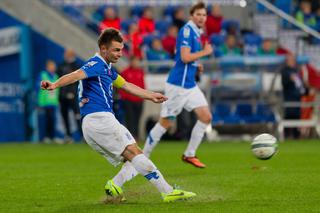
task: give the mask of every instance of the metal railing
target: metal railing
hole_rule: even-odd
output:
[[[296,19],[281,10],[266,0],[256,0],[258,3],[264,6],[275,14],[292,24],[297,27],[301,30],[313,36],[318,39],[320,39],[320,33],[316,31],[308,26],[302,23],[296,21]]]

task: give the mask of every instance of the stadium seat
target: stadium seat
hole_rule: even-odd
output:
[[[124,32],[128,33],[128,31],[130,24],[135,23],[133,22],[137,22],[137,20],[133,18],[129,18],[129,19],[122,20],[121,23],[121,30],[126,31]]]
[[[137,4],[138,5],[136,5],[132,7],[130,12],[131,16],[135,17],[139,17],[138,18],[142,16],[144,8],[145,8],[145,6]]]
[[[256,34],[251,33],[247,33],[249,34],[244,35],[244,53],[247,55],[254,55],[256,54],[258,49],[262,42],[262,40],[261,36]]]
[[[249,34],[244,35],[244,40],[245,44],[254,45],[261,45],[262,41],[262,40],[261,36],[256,34],[251,33]]]
[[[290,0],[285,0],[287,1],[281,0],[275,0],[275,6],[288,14],[291,14],[292,10],[292,1]]]
[[[111,5],[104,5],[99,7],[93,12],[92,17],[95,21],[100,22],[104,19],[104,12],[106,8],[111,7],[114,9],[117,14],[119,14],[119,8],[117,6]]]
[[[169,27],[172,23],[172,21],[170,20],[163,19],[165,20],[156,20],[155,26],[156,30],[160,33],[158,34],[165,35]]]
[[[213,118],[212,123],[215,124],[236,124],[240,122],[240,117],[232,114],[231,105],[226,103],[218,103],[216,104],[215,104],[212,111],[213,113]]]
[[[168,5],[163,11],[163,16],[166,17],[172,18],[176,9],[179,7],[175,5]]]
[[[223,45],[225,40],[225,36],[220,34],[212,34],[210,37],[210,41],[213,46],[215,47],[214,49],[214,53],[213,53],[215,57],[221,57],[223,55],[220,49],[221,48],[217,48],[222,45]]]
[[[259,3],[256,3],[256,8],[257,12],[262,13],[268,13],[269,11],[266,7]]]
[[[228,32],[231,30],[235,30],[238,34],[240,31],[240,25],[239,21],[231,19],[226,19],[228,20],[223,20],[222,25],[221,27],[223,31]]]
[[[79,24],[83,26],[85,26],[87,22],[80,9],[74,6],[64,5],[62,9],[64,13],[65,13],[74,21]]]
[[[240,118],[240,121],[246,123],[255,123],[259,121],[253,113],[253,109],[252,104],[245,103],[241,103],[236,105],[235,116]]]
[[[158,35],[152,34],[148,34],[150,35],[146,35],[143,39],[143,44],[148,46],[150,49],[153,40],[157,38],[160,39],[160,36]]]
[[[224,35],[216,34],[212,34],[210,37],[211,44],[215,46],[216,47],[218,47],[222,45],[223,43],[224,45],[225,37]]]
[[[260,103],[258,104],[257,105],[256,115],[260,120],[262,122],[275,122],[276,118],[275,120],[275,115],[270,106],[266,104]]]

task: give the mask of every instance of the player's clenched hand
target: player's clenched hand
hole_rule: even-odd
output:
[[[42,89],[47,90],[52,90],[56,89],[56,88],[55,84],[52,83],[48,81],[41,81],[41,84],[40,85]]]
[[[151,95],[150,100],[155,103],[161,103],[167,100],[168,98],[162,94],[160,93],[154,93],[154,91]]]
[[[212,45],[208,42],[207,41],[204,45],[203,51],[207,54],[205,55],[209,55],[212,54],[213,50],[213,49]]]

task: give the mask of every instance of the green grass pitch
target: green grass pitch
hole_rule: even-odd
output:
[[[199,195],[193,200],[168,204],[163,203],[157,190],[141,176],[128,183],[124,187],[127,203],[102,204],[104,193],[103,189],[106,180],[113,177],[119,169],[112,166],[85,144],[57,145],[35,144],[0,144],[0,212],[125,212],[260,212],[320,212],[320,141],[291,141],[280,144],[278,153],[271,160],[263,161],[254,158],[251,152],[249,143],[203,143],[197,153],[207,166],[207,169],[198,169],[182,162],[180,158],[183,151],[186,146],[186,142],[161,142],[152,155],[152,159],[165,176],[169,183],[178,184],[181,188],[195,192]]]

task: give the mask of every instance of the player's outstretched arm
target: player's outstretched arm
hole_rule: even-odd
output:
[[[213,47],[207,42],[206,42],[203,49],[200,51],[193,53],[191,53],[190,47],[184,46],[186,47],[181,47],[181,60],[185,63],[189,63],[197,60],[201,58],[202,57],[210,55],[213,51]]]
[[[121,88],[130,93],[137,96],[147,100],[149,100],[155,103],[161,103],[167,100],[167,97],[160,93],[158,93],[146,90],[139,87],[129,82],[125,82]]]
[[[79,69],[79,70],[73,72],[69,74],[67,74],[61,77],[55,82],[53,83],[49,81],[41,81],[41,85],[40,85],[42,89],[49,90],[53,90],[57,88],[65,86],[71,84],[75,82],[83,79],[86,78],[86,75],[84,71]]]

